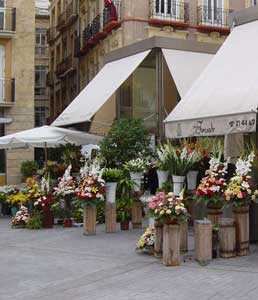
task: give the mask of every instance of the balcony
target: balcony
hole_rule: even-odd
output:
[[[0,107],[10,107],[14,105],[15,101],[15,79],[3,78],[1,78],[0,81]]]
[[[44,45],[46,46],[36,45],[35,50],[35,57],[38,58],[44,58],[48,59],[49,57],[49,50],[48,46]]]
[[[76,20],[78,16],[77,3],[76,1],[71,1],[67,6],[63,12],[58,16],[57,23],[57,30],[61,31],[68,26],[69,26]]]
[[[56,74],[58,77],[62,77],[64,76],[71,71],[75,70],[74,69],[73,60],[73,56],[71,55],[69,55],[59,63],[57,64],[56,69]]]
[[[57,23],[56,27],[58,31],[59,29],[59,31],[63,29],[66,25],[66,11],[64,11],[64,12],[60,14],[57,18]]]
[[[113,0],[111,4],[110,5],[106,5],[103,11],[103,31],[108,32],[109,32],[120,25],[121,17],[121,0]]]
[[[53,42],[55,39],[56,31],[54,27],[50,27],[47,31],[47,43],[49,44],[53,43]]]
[[[46,85],[50,87],[53,87],[54,85],[54,75],[52,71],[50,71],[47,73],[46,80]]]
[[[184,27],[188,26],[189,20],[189,3],[186,3],[180,0],[150,0],[150,16],[149,23],[150,25],[159,26],[164,26],[169,25],[173,26]]]
[[[230,11],[230,10],[222,8],[217,8],[205,6],[199,6],[198,9],[198,26],[200,31],[219,31],[227,33],[230,31],[229,27],[228,18]]]
[[[14,34],[16,30],[16,8],[9,8],[5,7],[7,8],[0,8],[0,36],[5,37],[9,37],[9,38],[13,37]]]

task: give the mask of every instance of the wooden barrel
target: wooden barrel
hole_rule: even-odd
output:
[[[155,222],[154,226],[155,230],[155,236],[154,253],[155,257],[162,257],[163,239],[163,224],[159,222]]]
[[[180,251],[185,252],[189,251],[188,250],[188,223],[186,222],[181,224],[180,225]]]
[[[84,208],[84,235],[95,235],[96,233],[96,206],[90,205],[85,205]]]
[[[116,220],[117,216],[116,209],[116,204],[114,203],[106,202],[105,217],[106,233],[115,233],[117,230],[117,225]]]
[[[163,264],[167,266],[179,266],[180,264],[180,225],[171,225],[165,224],[163,228]]]
[[[133,202],[132,209],[132,223],[133,229],[141,229],[142,227],[142,204],[140,200],[136,200]]]
[[[219,219],[222,217],[223,213],[223,209],[221,208],[219,208],[207,207],[207,218],[211,221],[213,225],[217,225],[219,223]]]
[[[245,256],[249,254],[249,206],[244,206],[246,207],[234,208],[233,207],[233,212],[235,221],[236,229],[236,251],[238,256]]]
[[[225,258],[231,258],[236,256],[236,230],[235,223],[234,219],[230,218],[221,218],[219,221],[219,247],[220,257]]]
[[[211,221],[207,220],[196,220],[194,226],[194,230],[195,250],[195,259],[200,262],[207,262],[211,260],[212,258],[212,225]]]

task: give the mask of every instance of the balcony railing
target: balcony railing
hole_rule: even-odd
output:
[[[70,24],[76,19],[78,15],[77,6],[77,1],[71,1],[67,6],[63,12],[58,16],[57,23],[57,28],[58,30],[62,30],[62,29]]]
[[[171,22],[186,23],[189,21],[189,4],[182,1],[176,0],[150,0],[150,20],[154,20],[153,21],[157,20],[157,23],[165,22],[167,23]]]
[[[46,85],[50,87],[52,87],[54,84],[54,75],[52,71],[50,71],[47,73],[46,80]]]
[[[73,69],[73,57],[74,56],[70,55],[68,56],[59,63],[57,64],[56,71],[56,75],[59,76],[63,75],[68,71]]]
[[[113,0],[111,4],[105,7],[103,11],[103,28],[112,22],[116,22],[121,20],[121,0]]]
[[[60,14],[57,18],[57,30],[59,30],[63,28],[66,24],[66,11],[64,11],[64,12]]]
[[[16,31],[16,8],[10,8],[6,7],[4,8],[0,8],[0,33],[12,33]]]
[[[5,78],[0,78],[0,106],[10,106],[14,104],[15,102],[15,79]]]
[[[99,15],[95,17],[93,21],[89,24],[88,25],[83,31],[83,44],[87,44],[97,33],[99,33],[101,28],[100,15]]]
[[[50,27],[47,31],[47,42],[50,43],[54,41],[55,37],[56,31],[54,27]]]
[[[44,58],[48,58],[49,53],[49,49],[48,46],[36,45],[35,49],[35,53],[36,57]]]
[[[228,9],[211,7],[205,6],[199,6],[198,9],[198,25],[202,26],[211,27],[228,28],[229,26],[228,20],[229,12],[230,12]]]

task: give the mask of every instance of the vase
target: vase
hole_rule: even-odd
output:
[[[185,176],[178,176],[174,175],[172,176],[173,180],[173,191],[176,196],[179,196],[184,186],[185,178]]]
[[[187,174],[187,184],[188,190],[190,190],[191,191],[196,189],[197,185],[197,177],[199,172],[197,171],[189,171]]]
[[[117,186],[117,182],[107,182],[106,185],[106,201],[110,203],[115,203],[116,199],[116,192]]]
[[[206,219],[207,220],[196,220],[194,224],[194,236],[195,254],[195,258],[197,261],[201,263],[205,263],[209,262],[212,258],[212,225],[211,221]]]
[[[162,188],[163,184],[167,182],[169,174],[169,171],[157,170],[158,180],[159,184],[159,188]]]
[[[213,225],[218,225],[219,221],[221,218],[223,214],[223,206],[219,204],[214,204],[208,203],[207,208],[207,218],[211,221]]]
[[[179,266],[180,264],[180,225],[175,225],[165,224],[163,230],[163,264],[167,266]]]
[[[51,210],[49,209],[45,209],[47,210],[43,210],[42,227],[46,229],[53,228],[54,222],[54,216]]]
[[[130,172],[130,176],[132,180],[134,183],[134,190],[135,192],[139,192],[141,189],[141,182],[143,174],[142,172]]]
[[[154,227],[155,221],[156,220],[152,217],[149,217],[148,222],[149,227]]]
[[[120,221],[120,226],[122,231],[128,231],[129,229],[130,222],[128,221],[122,221],[121,223]]]
[[[95,235],[96,233],[96,206],[94,205],[85,205],[84,208],[84,222],[83,220],[84,226],[84,235]]]
[[[234,207],[233,210],[234,217],[236,228],[236,251],[238,256],[245,256],[249,254],[249,206],[245,206],[241,207]]]
[[[73,224],[72,219],[70,218],[65,218],[63,222],[63,227],[66,228],[71,228]]]

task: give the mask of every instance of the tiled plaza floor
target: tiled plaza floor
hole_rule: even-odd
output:
[[[189,258],[178,268],[169,268],[162,265],[160,261],[153,257],[137,254],[134,250],[136,241],[141,232],[135,231],[112,234],[105,234],[103,228],[99,226],[97,236],[83,237],[81,228],[64,229],[60,228],[49,230],[31,231],[20,229],[13,230],[8,225],[8,220],[0,218],[0,268],[1,272],[0,285],[0,300],[109,300],[136,300],[140,299],[153,300],[206,300],[211,299],[258,300],[258,248],[252,247],[252,254],[248,257],[225,260],[220,259],[215,260],[206,267],[202,267]]]

